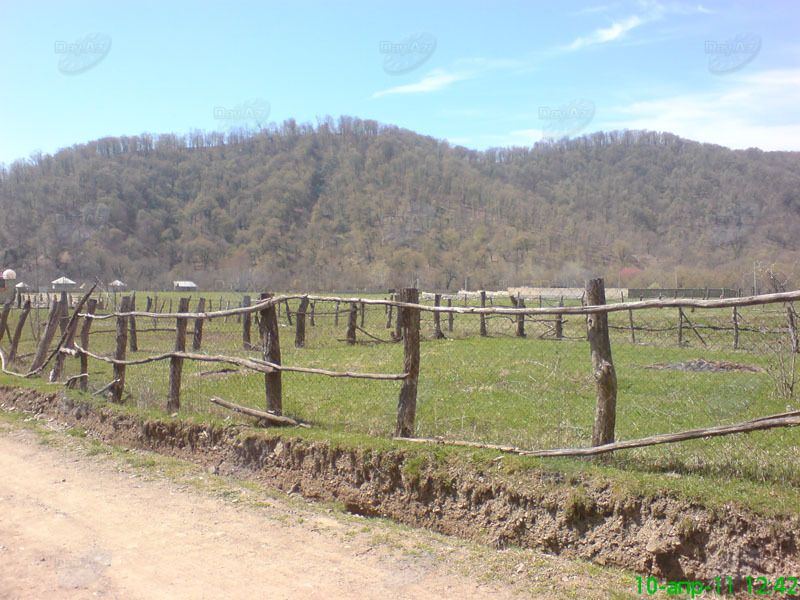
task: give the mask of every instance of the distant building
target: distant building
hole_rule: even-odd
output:
[[[119,280],[113,280],[109,285],[110,288],[114,291],[119,291],[124,289],[128,287],[123,282]]]
[[[197,284],[191,281],[173,281],[173,286],[175,291],[189,291],[191,292],[199,290]]]
[[[70,291],[75,290],[76,282],[64,276],[63,276],[51,282],[51,287],[53,291]]]
[[[33,288],[22,280],[21,282],[17,283],[15,287],[19,292],[26,293],[30,292]]]

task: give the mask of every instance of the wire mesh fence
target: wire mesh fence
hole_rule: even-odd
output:
[[[494,315],[420,311],[421,362],[416,405],[416,436],[509,445],[529,449],[590,447],[597,400],[585,314],[578,314],[582,298],[576,293],[548,297],[470,294],[455,296],[422,294],[422,307],[507,309]],[[628,304],[615,299],[620,310],[606,313],[617,381],[616,438],[625,440],[678,431],[738,423],[799,408],[794,392],[798,345],[793,304],[778,303],[720,308],[677,306],[627,309]],[[403,374],[405,370],[397,307],[389,295],[358,299],[290,296],[275,305],[282,364],[339,373]],[[255,305],[261,297],[229,294],[216,297],[192,295],[185,321],[185,351],[209,360],[182,360],[180,412],[218,419],[230,418],[230,412],[209,402],[217,396],[258,410],[265,410],[265,373],[231,362],[209,362],[214,357],[263,360],[269,343],[262,311],[214,316],[206,314]],[[797,428],[776,430],[625,451],[612,460],[629,467],[731,475],[800,485],[800,454]],[[395,433],[401,379],[361,379],[282,371],[283,413],[327,430],[386,437]],[[126,319],[125,361],[138,361],[177,349],[179,294],[162,294],[157,298],[140,292],[135,301],[150,314]],[[123,399],[145,410],[166,411],[172,359],[126,366]],[[86,336],[76,335],[76,345],[105,358],[116,356],[119,318],[112,301],[100,302]],[[32,307],[11,366],[29,366],[47,326],[48,306]],[[102,390],[116,376],[113,364],[89,360],[88,391]],[[67,358],[60,379],[68,380],[81,374],[80,360]],[[16,309],[9,313],[5,347],[13,337],[24,310]],[[522,307],[554,311],[523,315],[510,311]]]

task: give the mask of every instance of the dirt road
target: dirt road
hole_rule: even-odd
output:
[[[397,552],[377,525],[371,536],[363,534],[369,523],[291,506],[286,500],[271,498],[265,507],[238,506],[206,494],[185,490],[176,482],[163,479],[149,480],[120,460],[87,456],[84,451],[40,444],[39,436],[27,430],[0,425],[0,599],[73,599],[82,598],[157,599],[381,599],[502,599],[518,597],[511,586],[485,585],[449,571],[438,542],[416,541],[420,553]]]

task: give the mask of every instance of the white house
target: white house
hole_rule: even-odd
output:
[[[186,291],[193,292],[198,290],[197,284],[191,281],[173,281],[173,286],[175,291]]]

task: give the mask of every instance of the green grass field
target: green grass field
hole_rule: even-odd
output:
[[[423,313],[421,357],[416,432],[419,436],[508,444],[531,449],[589,446],[595,405],[595,390],[583,316],[565,315],[563,340],[553,340],[551,315],[526,322],[526,339],[514,337],[516,322],[506,317],[487,318],[489,338],[478,337],[478,315],[456,315],[451,333],[446,314],[441,318],[446,340],[434,340],[432,313]],[[680,346],[677,309],[651,309],[634,312],[635,325],[655,331],[636,330],[637,345],[632,344],[628,311],[610,313],[612,346],[619,385],[616,436],[619,440],[737,422],[798,408],[798,401],[776,392],[779,350],[787,335],[782,305],[740,309],[739,349],[733,350],[731,309],[686,311]],[[646,489],[675,488],[710,500],[724,498],[769,511],[800,512],[800,430],[775,430],[625,451],[603,461],[514,458],[520,468],[546,465],[563,470],[613,472],[616,477],[633,478]],[[400,382],[335,379],[309,374],[283,373],[283,413],[315,425],[298,433],[356,444],[384,444],[394,430]],[[294,348],[294,328],[288,325],[283,306],[279,318],[283,364],[340,370],[399,374],[403,369],[403,344],[380,343],[359,332],[357,346],[344,343],[348,305],[342,305],[338,328],[334,326],[333,303],[317,301],[314,327],[307,322],[306,347]],[[264,377],[227,364],[184,362],[181,417],[220,421],[232,415],[207,401],[213,395],[261,409],[265,408]],[[155,415],[164,413],[168,383],[168,361],[127,368],[128,405]],[[242,348],[242,325],[235,316],[204,322],[202,352],[237,356],[260,355]],[[128,352],[128,358],[138,358],[171,350],[175,333],[144,330],[175,327],[175,321],[138,318],[138,352]],[[699,358],[749,365],[763,372],[690,372],[647,368],[658,363],[679,363]],[[115,321],[111,319],[93,323],[90,350],[103,354],[113,353]],[[17,370],[24,371],[32,359],[35,331],[42,328],[48,314],[42,308],[26,327]],[[367,306],[364,329],[377,338],[390,339],[385,306]],[[111,380],[111,365],[90,361],[90,387],[96,390]],[[237,307],[241,294],[202,294],[218,309],[219,300]],[[78,372],[78,360],[67,359],[66,377]],[[178,293],[158,293],[159,304],[171,297],[176,308]],[[137,292],[137,305],[141,311],[148,293]],[[194,323],[189,323],[186,348],[190,349]],[[12,332],[19,311],[13,310],[9,324]],[[258,341],[258,326],[252,325],[253,341]]]

